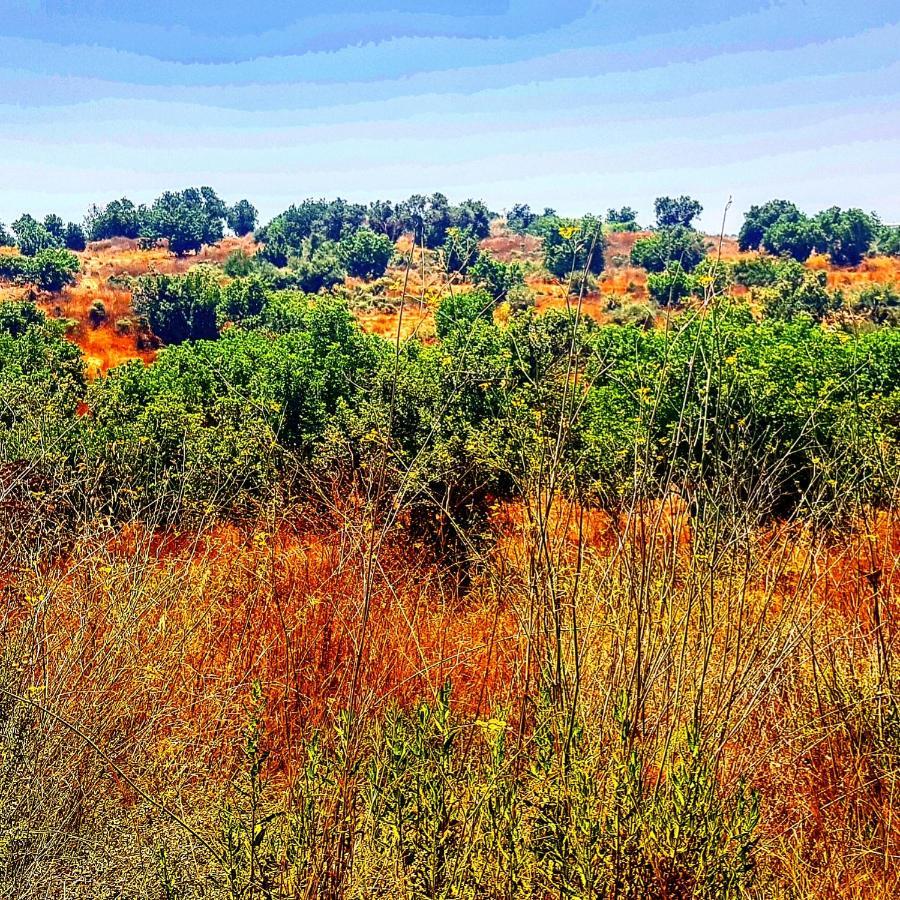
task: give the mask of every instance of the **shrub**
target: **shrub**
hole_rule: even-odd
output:
[[[485,253],[480,253],[470,271],[471,278],[475,285],[490,294],[496,303],[508,302],[513,309],[521,309],[529,305],[533,300],[526,286],[523,267],[517,263],[504,263]]]
[[[650,272],[662,273],[672,261],[679,263],[686,273],[693,271],[706,256],[707,248],[705,240],[694,231],[683,226],[679,226],[661,230],[651,236],[637,240],[633,246],[631,253],[631,263]]]
[[[214,271],[204,266],[197,266],[185,275],[149,275],[137,279],[134,287],[133,306],[137,315],[146,317],[153,332],[166,344],[178,344],[188,340],[213,339],[218,336],[216,312],[221,296],[221,290]]]
[[[604,244],[601,223],[590,215],[577,220],[554,219],[545,221],[542,225],[543,232],[544,264],[548,271],[559,279],[567,279],[570,275],[599,274],[604,270]]]
[[[393,244],[385,234],[378,234],[367,228],[360,228],[342,239],[339,245],[339,256],[348,274],[357,278],[369,279],[381,277],[385,272],[393,254]]]
[[[46,249],[40,251],[30,260],[23,277],[41,290],[56,292],[68,285],[74,284],[80,265],[78,260],[71,251],[60,249]]]
[[[91,327],[96,328],[100,327],[107,320],[107,312],[105,306],[102,301],[98,299],[90,306],[88,313],[88,319]]]
[[[696,289],[696,283],[693,277],[684,270],[679,262],[670,262],[664,271],[659,273],[651,272],[648,277],[648,291],[652,300],[662,307],[677,306],[694,293]]]

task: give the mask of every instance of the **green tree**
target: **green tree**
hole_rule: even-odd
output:
[[[557,219],[547,222],[543,240],[545,268],[557,278],[564,279],[572,275],[577,276],[585,272],[592,274],[600,274],[604,268],[604,242],[600,220],[591,216],[575,220]]]
[[[361,228],[344,237],[339,243],[339,255],[345,269],[353,277],[367,279],[378,278],[384,275],[393,254],[394,246],[388,235],[377,233],[367,228]]]
[[[221,290],[215,270],[205,266],[196,266],[184,275],[149,275],[137,279],[133,291],[133,305],[136,314],[146,318],[155,334],[166,344],[179,344],[188,340],[215,339],[218,335],[216,312],[221,302]]]
[[[369,204],[367,212],[367,226],[377,233],[386,235],[394,244],[403,233],[403,222],[393,204],[389,201],[376,200]]]
[[[447,197],[440,193],[435,193],[430,196],[414,195],[398,205],[398,214],[403,223],[405,230],[412,233],[416,243],[424,243],[429,249],[435,249],[444,243],[449,229],[454,225],[453,214]]]
[[[210,187],[189,188],[179,192],[166,192],[154,201],[147,214],[141,230],[143,236],[168,240],[169,249],[177,255],[198,251],[204,244],[215,244],[223,238],[227,207]]]
[[[16,245],[15,237],[7,230],[4,224],[0,221],[0,247],[12,247]]]
[[[512,232],[523,235],[538,217],[531,210],[528,204],[515,204],[509,211],[507,215],[507,225]]]
[[[760,205],[753,205],[746,215],[738,236],[739,248],[743,251],[758,249],[762,243],[767,230],[781,221],[798,222],[805,218],[796,205],[786,200],[774,199]]]
[[[105,207],[91,206],[85,220],[86,231],[90,240],[97,241],[118,237],[134,239],[138,237],[141,232],[145,211],[143,207],[139,209],[128,197],[109,202]]]
[[[666,270],[670,263],[677,261],[686,272],[692,272],[706,256],[707,249],[705,240],[694,230],[681,226],[662,229],[648,237],[637,240],[633,246],[630,257],[633,265],[643,268],[650,272],[660,273]]]
[[[28,214],[24,214],[12,224],[12,228],[16,235],[19,248],[21,253],[26,256],[34,256],[41,250],[57,248],[60,244],[51,232],[42,224]]]
[[[820,213],[815,220],[823,236],[822,249],[827,252],[833,264],[841,266],[849,266],[858,265],[872,246],[879,229],[879,223],[876,217],[856,208],[842,210],[838,207],[833,207]]]
[[[607,212],[605,222],[609,230],[617,232],[632,232],[640,230],[637,220],[637,211],[630,207],[626,206],[619,209],[610,208]]]
[[[230,229],[237,235],[242,237],[251,232],[255,229],[257,222],[258,214],[256,208],[246,199],[242,199],[229,208],[227,212],[227,223]]]
[[[490,233],[491,214],[487,206],[480,200],[467,199],[451,210],[452,226],[461,230],[468,231],[480,240],[488,237]]]
[[[783,217],[766,229],[762,239],[762,248],[775,255],[787,255],[800,262],[805,262],[816,247],[822,243],[823,235],[818,224],[802,215],[798,217]]]
[[[65,247],[69,250],[77,252],[81,252],[85,250],[87,241],[84,229],[76,223],[70,223],[66,226],[63,240]]]
[[[693,220],[703,212],[702,204],[688,196],[683,195],[676,198],[666,196],[657,198],[654,203],[657,229],[681,227],[688,229],[693,227]]]

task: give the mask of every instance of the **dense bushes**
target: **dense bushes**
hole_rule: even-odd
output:
[[[662,273],[672,263],[677,263],[687,272],[693,271],[706,256],[706,242],[698,233],[682,225],[662,229],[648,237],[637,240],[633,246],[631,253],[631,261],[633,265],[643,268],[650,272]]]
[[[55,292],[74,282],[80,265],[76,256],[67,250],[53,248],[38,251],[32,256],[9,254],[0,254],[0,281],[8,281],[18,284],[32,284],[40,290]]]
[[[784,200],[773,200],[760,206],[752,206],[746,216],[739,234],[739,247],[744,251],[762,248],[776,255],[788,255],[801,262],[805,261],[813,251],[827,253],[833,264],[842,266],[858,264],[883,232],[876,217],[856,208],[844,210],[834,206],[810,219],[793,204]]]
[[[541,225],[545,266],[549,272],[558,278],[563,279],[573,276],[578,277],[584,274],[598,274],[602,272],[605,264],[604,253],[604,240],[600,221],[591,216],[586,216],[581,219],[573,220],[550,217],[543,219]]]

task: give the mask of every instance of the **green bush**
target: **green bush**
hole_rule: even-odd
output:
[[[692,272],[706,256],[707,248],[705,240],[693,230],[682,226],[677,226],[660,230],[649,237],[638,239],[633,246],[631,253],[631,263],[650,272],[662,273],[671,263],[678,263],[687,272]]]
[[[385,272],[393,254],[393,243],[385,234],[378,234],[367,228],[361,228],[346,236],[340,242],[338,252],[342,263],[348,274],[356,278],[371,279],[381,277]]]
[[[188,340],[213,339],[218,336],[216,311],[221,301],[222,292],[215,270],[205,266],[198,266],[184,275],[149,275],[137,279],[133,291],[133,306],[136,313],[146,318],[155,334],[166,344],[178,344]]]

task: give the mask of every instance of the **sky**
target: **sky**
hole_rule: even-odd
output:
[[[265,220],[307,196],[341,196],[357,202],[440,190],[454,200],[478,196],[499,212],[520,201],[574,215],[630,204],[649,222],[655,196],[689,194],[704,203],[703,227],[718,231],[729,198],[733,199],[725,230],[735,232],[747,207],[774,197],[789,198],[811,213],[834,204],[878,211],[886,222],[900,221],[900,0],[728,0],[453,0],[331,0],[327,3],[269,0],[0,0],[0,220],[8,222],[24,211],[80,220],[89,205],[124,196],[147,203],[164,190],[208,183],[228,202],[248,196]]]

